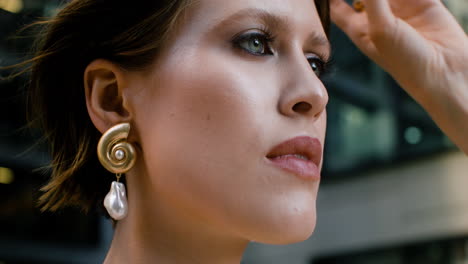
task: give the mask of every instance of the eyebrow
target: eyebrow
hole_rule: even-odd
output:
[[[225,27],[234,23],[239,20],[248,18],[254,20],[259,21],[275,30],[279,30],[288,32],[291,31],[291,24],[284,18],[276,14],[271,13],[265,10],[256,8],[247,8],[239,11],[224,19],[215,26],[216,29]],[[309,45],[317,45],[325,48],[328,54],[332,53],[331,52],[331,45],[329,39],[323,34],[317,31],[313,31],[307,36],[306,41]]]

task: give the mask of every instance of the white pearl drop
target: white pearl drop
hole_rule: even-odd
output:
[[[124,158],[125,154],[123,150],[120,149],[115,152],[115,156],[117,160],[122,160]]]
[[[104,200],[104,205],[107,211],[112,218],[116,220],[120,220],[126,217],[128,210],[128,204],[127,200],[126,195],[125,185],[121,182],[113,181],[109,192],[106,196]]]

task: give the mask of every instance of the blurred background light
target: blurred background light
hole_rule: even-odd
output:
[[[23,1],[21,0],[0,0],[0,8],[13,13],[17,13],[21,12],[24,6]]]
[[[423,135],[421,129],[418,128],[413,126],[412,127],[408,127],[405,131],[404,136],[406,141],[410,144],[414,145],[418,144],[422,141]]]
[[[8,168],[0,167],[0,184],[9,184],[13,182],[14,180],[14,174],[12,170]]]

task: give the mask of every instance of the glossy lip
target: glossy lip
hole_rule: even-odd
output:
[[[313,138],[308,136],[299,136],[283,142],[276,146],[267,154],[266,158],[273,165],[287,171],[292,173],[302,179],[307,180],[320,180],[320,172],[319,167],[322,156],[322,147],[320,142],[317,138]],[[306,158],[306,159],[295,156],[300,155]]]

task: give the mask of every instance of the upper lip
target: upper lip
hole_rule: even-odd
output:
[[[287,140],[281,143],[276,146],[268,153],[266,157],[271,159],[277,157],[287,155],[301,155],[307,157],[307,159],[319,166],[321,161],[322,153],[322,147],[320,142],[317,138],[313,138],[309,136],[300,136]]]

